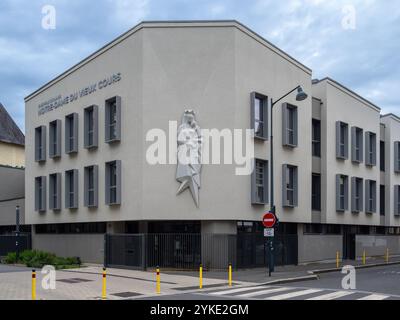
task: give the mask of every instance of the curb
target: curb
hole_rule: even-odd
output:
[[[262,286],[267,285],[282,284],[294,282],[304,281],[317,280],[319,279],[319,276],[316,274],[311,274],[307,276],[301,276],[292,278],[282,279],[273,280],[268,282],[265,282],[258,285]]]
[[[363,269],[377,267],[385,266],[396,265],[400,264],[400,261],[395,261],[397,262],[382,263],[370,264],[364,265],[360,265],[352,266],[356,269]],[[316,275],[326,273],[337,272],[339,272],[343,269],[341,268],[331,268],[329,269],[320,269],[308,271],[309,274],[312,275]]]

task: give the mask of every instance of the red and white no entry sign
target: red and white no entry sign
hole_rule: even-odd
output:
[[[268,212],[263,216],[263,220],[262,220],[264,227],[269,228],[275,227],[274,226],[276,222],[276,218],[274,214],[270,212]]]

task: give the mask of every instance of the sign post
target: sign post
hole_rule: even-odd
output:
[[[274,270],[274,245],[275,227],[274,229],[277,220],[275,214],[272,212],[267,212],[263,217],[263,221],[262,221],[265,228],[264,231],[264,236],[267,237],[268,241],[269,263],[269,277],[271,277],[271,274]]]

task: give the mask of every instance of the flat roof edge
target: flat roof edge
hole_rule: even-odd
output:
[[[148,20],[150,21],[142,21],[116,38],[106,44],[82,60],[72,66],[25,97],[23,101],[27,102],[45,90],[68,76],[103,53],[107,51],[127,38],[144,28],[161,27],[181,27],[185,25],[195,27],[218,27],[235,27],[248,35],[253,37],[256,40],[263,42],[270,49],[282,57],[311,75],[312,74],[312,70],[270,42],[248,27],[236,20],[171,20],[161,21],[153,20],[155,21]]]

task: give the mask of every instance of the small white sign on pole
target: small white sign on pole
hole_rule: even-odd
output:
[[[264,231],[264,237],[274,237],[274,228],[265,228]]]

